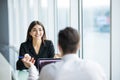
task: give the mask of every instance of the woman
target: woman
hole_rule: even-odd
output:
[[[25,58],[25,54],[27,54],[34,58],[35,60],[35,65],[37,68],[37,62],[38,58],[53,58],[55,53],[53,52],[55,51],[54,48],[52,41],[48,40],[46,40],[46,36],[45,29],[43,25],[43,24],[38,21],[33,21],[30,25],[27,32],[27,36],[26,41],[21,44],[19,54],[19,60],[17,62],[17,70],[20,70],[27,69],[24,65],[22,61],[21,60],[24,56]]]

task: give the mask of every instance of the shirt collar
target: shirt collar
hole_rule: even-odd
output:
[[[63,62],[64,61],[73,60],[75,59],[79,59],[78,55],[74,53],[70,53],[65,55],[62,57]]]

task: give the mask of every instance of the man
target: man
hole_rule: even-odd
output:
[[[27,68],[28,66],[29,70],[29,80],[106,80],[104,71],[102,69],[99,64],[95,63],[91,61],[83,60],[78,57],[76,53],[80,46],[79,44],[80,42],[79,34],[78,34],[77,30],[73,29],[75,28],[70,27],[66,27],[66,28],[60,31],[58,35],[58,42],[59,50],[63,56],[62,59],[62,61],[54,63],[49,64],[43,67],[40,73],[40,75],[39,75],[37,70],[33,64],[35,62],[33,58],[31,60],[31,58],[29,59],[23,58],[23,61]]]

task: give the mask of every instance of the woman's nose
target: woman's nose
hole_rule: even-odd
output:
[[[37,30],[37,34],[41,33],[39,32],[41,31]]]

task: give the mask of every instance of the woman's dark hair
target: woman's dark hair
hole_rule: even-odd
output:
[[[31,37],[30,33],[32,29],[35,25],[40,25],[43,29],[43,33],[44,33],[42,37],[42,42],[44,43],[45,38],[46,40],[46,36],[45,29],[42,23],[38,21],[35,21],[31,22],[31,24],[29,26],[27,33],[26,41],[32,41],[32,35]]]
[[[58,35],[58,43],[62,49],[63,50],[63,54],[71,53],[75,53],[77,50],[77,49],[79,42],[80,39],[79,34],[77,31],[78,30],[73,29],[75,28],[70,27],[66,27],[66,28],[60,31]]]

